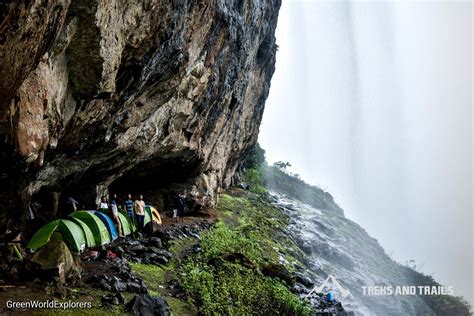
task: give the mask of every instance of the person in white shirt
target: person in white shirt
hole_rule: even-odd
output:
[[[102,196],[101,201],[99,204],[98,209],[98,210],[105,209],[109,209],[109,207],[108,203],[107,198],[106,196]]]
[[[138,200],[135,201],[134,206],[135,214],[137,219],[138,229],[138,230],[142,231],[144,226],[145,210],[145,203],[143,199],[143,195],[140,195]]]

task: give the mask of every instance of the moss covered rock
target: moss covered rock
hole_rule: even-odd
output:
[[[42,277],[49,278],[58,277],[60,282],[64,283],[70,274],[77,272],[81,269],[76,263],[72,254],[66,244],[60,240],[50,240],[47,244],[42,247],[35,253],[31,259],[31,261],[39,267]]]

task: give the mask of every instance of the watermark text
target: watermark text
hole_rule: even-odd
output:
[[[362,286],[363,295],[374,296],[407,295],[423,295],[427,296],[436,295],[453,295],[454,293],[453,286]]]

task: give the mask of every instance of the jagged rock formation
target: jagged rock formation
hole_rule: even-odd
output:
[[[4,230],[8,221],[15,224],[23,222],[31,204],[38,201],[38,215],[52,218],[58,210],[58,202],[65,196],[72,196],[91,208],[97,196],[110,187],[117,191],[153,192],[158,200],[171,188],[188,189],[199,205],[213,205],[219,187],[230,185],[234,174],[240,164],[240,158],[256,140],[265,102],[274,68],[276,47],[274,35],[280,1],[182,1],[166,2],[155,0],[79,0],[26,1],[0,2],[0,165],[0,197],[3,201],[0,213],[0,231]]]

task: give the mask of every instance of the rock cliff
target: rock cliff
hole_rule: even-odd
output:
[[[152,200],[165,208],[171,191],[186,189],[200,207],[214,205],[218,190],[231,184],[233,177],[250,145],[255,143],[274,68],[276,47],[274,36],[280,2],[271,0],[255,1],[228,0],[186,1],[133,0],[21,1],[0,2],[0,166],[0,196],[2,203],[0,214],[0,231],[22,225],[30,214],[48,219],[61,212],[61,200],[70,195],[86,207],[93,207],[97,197],[109,190],[120,192],[147,193]]]

